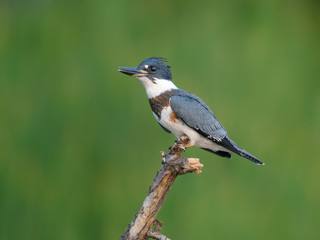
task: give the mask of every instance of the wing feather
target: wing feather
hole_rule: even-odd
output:
[[[177,116],[184,121],[187,125],[195,130],[202,135],[216,141],[220,142],[223,138],[227,136],[227,132],[226,131],[221,124],[220,124],[211,110],[200,98],[192,94],[187,92],[183,92],[183,94],[176,95],[171,97],[169,101],[170,106]]]

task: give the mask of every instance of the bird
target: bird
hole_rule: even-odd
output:
[[[258,165],[264,165],[264,163],[257,158],[240,147],[228,136],[227,132],[217,119],[212,110],[208,107],[206,103],[197,96],[184,90],[180,89],[173,83],[171,69],[167,64],[166,58],[155,57],[151,57],[142,61],[136,68],[132,67],[118,67],[118,71],[127,75],[137,78],[145,88],[154,117],[160,125],[166,132],[174,134],[179,140],[188,141],[184,145],[185,148],[195,146],[222,157],[231,158],[232,153],[247,159]]]

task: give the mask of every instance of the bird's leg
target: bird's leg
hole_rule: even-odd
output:
[[[184,137],[181,137],[177,140],[175,141],[174,145],[168,148],[169,152],[168,154],[170,155],[178,153],[180,154],[184,151],[185,151],[187,147],[190,147],[194,145],[194,142],[190,141],[188,137],[186,136],[182,136]],[[163,155],[163,164],[165,161],[164,155]]]
[[[180,139],[183,144],[184,148],[190,147],[194,146],[194,142],[191,141],[188,137],[184,135],[185,136],[180,137]]]

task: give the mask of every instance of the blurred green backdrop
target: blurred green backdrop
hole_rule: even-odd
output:
[[[205,166],[201,175],[191,174],[179,177],[168,196],[158,217],[164,223],[163,234],[173,239],[320,239],[319,145],[320,99],[319,77],[320,73],[320,3],[314,0],[272,1],[235,0],[197,1],[138,1],[120,0],[68,1],[40,0],[24,1],[2,0],[0,6],[0,239],[78,239],[118,239],[140,206],[161,163],[160,151],[166,149],[176,139],[159,128],[151,112],[144,89],[138,81],[117,72],[117,66],[137,66],[143,59],[153,56],[167,57],[172,68],[175,85],[198,95],[211,107],[230,135],[241,146],[265,162],[266,166],[257,166],[236,155],[230,161],[198,149],[188,149],[184,156],[199,157]]]

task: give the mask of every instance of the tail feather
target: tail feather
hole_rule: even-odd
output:
[[[264,165],[264,163],[254,156],[243,149],[241,148],[227,136],[227,137],[224,138],[221,143],[222,143],[222,145],[231,151],[247,159],[256,164],[260,165]]]
[[[217,155],[223,157],[231,159],[229,158],[231,158],[231,154],[229,152],[221,151],[214,151],[210,149],[206,148],[202,148],[202,149]]]
[[[239,155],[247,159],[256,164],[260,165],[264,165],[264,163],[257,158],[250,154],[244,150],[240,150],[242,151],[239,151]]]

